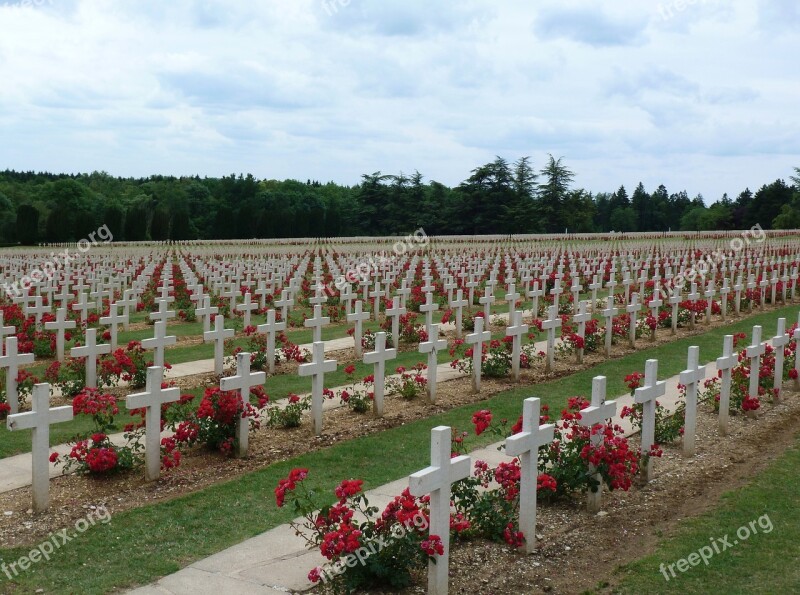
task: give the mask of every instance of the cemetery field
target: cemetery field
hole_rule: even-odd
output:
[[[773,461],[796,467],[800,412],[800,290],[800,234],[762,232],[763,236],[719,234],[612,239],[589,237],[563,245],[555,238],[524,237],[502,242],[492,238],[357,238],[325,242],[101,246],[67,266],[33,278],[29,271],[47,266],[47,249],[0,252],[0,280],[5,288],[29,284],[0,298],[0,592],[106,593],[142,585],[139,595],[171,590],[215,556],[217,591],[273,585],[289,592],[307,591],[319,579],[324,557],[339,564],[393,526],[404,533],[335,580],[340,588],[357,580],[371,593],[389,592],[388,576],[399,593],[437,592],[668,592],[687,579],[687,592],[701,591],[726,570],[724,554],[715,556],[713,571],[682,569],[663,584],[647,573],[674,562],[707,523],[731,522],[746,510],[732,504],[757,476],[774,478]],[[6,567],[64,528],[77,525],[99,510],[110,520],[83,529],[43,563]],[[770,513],[778,533],[787,522],[788,503],[752,496],[752,519]],[[311,554],[287,524],[303,512],[309,520]],[[764,557],[787,542],[764,537],[733,552],[742,555],[755,543]],[[363,520],[362,493],[369,491],[381,521]],[[424,526],[411,528],[400,514],[415,509]]]
[[[31,529],[17,533],[3,532],[4,544],[22,544],[3,551],[4,558],[11,558],[51,531],[69,525],[81,516],[66,506],[72,499],[96,506],[106,504],[115,522],[86,532],[74,546],[74,553],[89,562],[102,560],[109,573],[99,576],[76,569],[69,559],[52,559],[46,567],[37,568],[19,587],[47,585],[56,592],[79,586],[87,592],[104,592],[113,587],[145,582],[292,518],[291,511],[275,508],[271,487],[293,467],[303,466],[317,470],[311,486],[327,490],[355,468],[368,486],[379,485],[425,464],[425,451],[418,448],[431,425],[442,424],[468,429],[474,404],[411,421],[403,416],[393,425],[394,413],[388,408],[385,421],[358,437],[348,440],[334,431],[298,457],[295,444],[307,440],[307,428],[283,432],[281,444],[267,461],[258,447],[247,460],[223,460],[207,475],[189,462],[185,477],[164,476],[157,485],[111,479],[93,482],[91,498],[74,487],[87,481],[77,476],[52,481],[53,510],[44,523],[34,522]],[[706,412],[699,441],[704,447],[703,457],[687,472],[682,467],[678,445],[667,448],[667,458],[659,463],[664,477],[649,488],[614,493],[604,519],[588,517],[577,504],[541,507],[540,518],[546,537],[542,542],[541,564],[532,575],[527,560],[500,544],[454,544],[453,559],[461,570],[454,584],[467,586],[484,579],[488,563],[508,570],[490,581],[491,588],[520,589],[559,584],[557,578],[566,565],[562,588],[571,593],[576,584],[570,577],[588,570],[597,561],[593,545],[603,551],[603,561],[611,565],[626,563],[656,544],[658,532],[700,511],[712,508],[722,491],[742,485],[792,441],[791,422],[800,415],[800,400],[788,398],[790,404],[774,408],[756,422],[738,416],[726,442],[716,442],[712,413]],[[684,338],[609,361],[550,382],[508,389],[508,384],[485,385],[487,397],[480,405],[512,420],[522,398],[536,393],[555,409],[565,406],[567,397],[583,393],[593,375],[607,375],[612,395],[625,392],[624,374],[643,365],[644,360],[653,356],[663,362],[663,376],[673,375],[683,367],[682,355],[690,343],[710,348],[726,332],[735,332],[757,323],[769,327],[782,312],[763,313],[696,337]],[[19,508],[20,494],[0,498],[0,509]],[[247,524],[229,523],[230,514],[248,516]],[[375,452],[392,452],[391,469]],[[484,445],[492,438],[473,437],[469,447]],[[160,530],[141,532],[141,523]],[[443,392],[462,381],[444,383]],[[58,494],[64,485],[63,501]],[[466,392],[466,385],[454,392]]]

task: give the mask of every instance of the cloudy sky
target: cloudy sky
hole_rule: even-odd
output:
[[[306,178],[354,184],[364,172],[422,172],[427,178],[454,185],[468,176],[471,169],[500,155],[511,161],[529,155],[538,169],[551,152],[576,172],[576,184],[597,193],[643,182],[649,191],[662,182],[672,192],[702,193],[707,202],[790,175],[800,161],[800,1],[791,0],[373,0],[0,0],[0,168],[65,172],[105,171],[120,176],[251,173],[260,178]]]

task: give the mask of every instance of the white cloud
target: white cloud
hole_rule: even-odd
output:
[[[577,172],[576,183],[595,191],[664,183],[671,192],[684,188],[712,199],[788,175],[800,162],[800,125],[796,113],[800,92],[795,61],[800,42],[793,33],[800,17],[794,0],[698,0],[691,2],[609,0],[601,5],[585,0],[430,2],[426,0],[265,0],[260,2],[129,0],[0,0],[0,117],[2,166],[21,170],[80,171],[106,170],[115,175],[184,174],[217,175],[243,171],[264,178],[309,178],[354,184],[364,172],[419,172],[445,183],[458,184],[477,166],[500,154],[511,161],[529,154],[538,168],[551,151]]]

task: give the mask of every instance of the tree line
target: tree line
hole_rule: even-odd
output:
[[[526,156],[511,163],[500,157],[471,171],[469,177],[454,188],[425,178],[420,173],[391,175],[378,172],[363,175],[357,185],[350,186],[306,180],[259,180],[248,173],[217,178],[153,176],[145,178],[121,178],[100,171],[89,174],[60,174],[6,171],[0,173],[0,244],[77,241],[106,224],[117,241],[368,236],[402,234],[421,227],[430,235],[612,232],[745,229],[759,223],[764,229],[800,229],[800,168],[796,168],[788,183],[779,179],[753,192],[746,188],[734,199],[725,194],[708,207],[701,195],[690,198],[686,191],[671,193],[662,185],[650,192],[640,183],[629,193],[624,185],[613,192],[593,193],[573,185],[575,174],[562,161],[551,156],[538,171]]]

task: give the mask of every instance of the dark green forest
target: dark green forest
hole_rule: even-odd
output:
[[[139,179],[115,177],[103,172],[72,175],[7,171],[0,173],[0,244],[78,241],[105,223],[116,241],[367,236],[402,234],[422,226],[429,235],[584,232],[743,229],[759,223],[765,229],[800,228],[800,168],[795,168],[789,184],[780,179],[766,184],[754,192],[746,188],[733,199],[726,194],[707,207],[701,195],[690,198],[686,191],[671,193],[662,185],[649,191],[641,183],[629,190],[623,185],[613,192],[594,193],[573,186],[575,174],[560,160],[552,157],[537,171],[527,156],[511,163],[500,157],[473,170],[465,181],[452,188],[435,181],[426,181],[418,171],[411,175],[365,174],[356,186],[293,180],[259,180],[250,175],[233,175],[216,178],[153,176]]]

